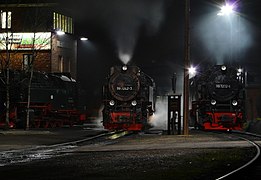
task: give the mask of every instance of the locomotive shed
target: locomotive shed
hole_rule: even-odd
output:
[[[112,179],[170,179],[215,179],[235,169],[251,159],[254,153],[250,144],[234,137],[230,134],[220,134],[205,132],[191,130],[190,135],[186,136],[179,135],[149,134],[140,133],[130,135],[107,142],[101,142],[90,145],[77,146],[73,151],[64,152],[64,156],[59,156],[48,159],[34,161],[32,162],[3,167],[0,167],[0,172],[5,178],[8,174],[11,180],[22,176],[27,179],[35,179],[37,173],[42,175],[37,179],[68,179],[68,177],[79,179]],[[87,130],[71,129],[61,129],[58,135],[56,132],[42,133],[38,133],[38,139],[43,139],[37,143],[31,136],[23,136],[24,144],[29,140],[31,145],[49,144],[58,143],[65,140],[72,140],[84,137],[89,134],[101,133]],[[5,140],[13,137],[13,135],[3,133]],[[17,144],[13,138],[13,144]],[[20,148],[24,147],[20,141],[21,146]],[[9,173],[15,171],[17,173]]]

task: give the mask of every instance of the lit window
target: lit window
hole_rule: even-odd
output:
[[[73,32],[73,22],[72,18],[55,12],[53,14],[53,28],[56,30],[60,30],[64,32],[72,34]]]
[[[4,29],[8,29],[6,28],[10,29],[11,27],[11,17],[12,13],[9,11],[1,11],[1,28]]]
[[[58,61],[59,66],[58,69],[59,67],[59,72],[64,72],[64,61],[63,56],[60,56],[59,54]]]
[[[31,54],[23,54],[23,61],[22,70],[29,70],[29,65],[31,64],[33,57],[33,55]]]

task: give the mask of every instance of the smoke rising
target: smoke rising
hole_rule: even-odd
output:
[[[97,118],[92,121],[94,122],[92,122],[94,126],[98,129],[104,129],[103,122],[102,124],[103,120],[102,111],[104,107],[103,104],[99,109],[98,113],[98,117]]]
[[[167,129],[167,125],[168,111],[167,113],[168,105],[167,96],[163,97],[159,98],[161,99],[157,99],[156,104],[156,111],[152,118],[151,118],[150,122],[153,127],[153,128],[158,129],[166,130]]]
[[[236,14],[232,14],[228,16],[217,16],[217,14],[211,14],[213,15],[207,14],[207,18],[201,19],[199,24],[195,28],[196,34],[202,43],[204,47],[207,51],[206,53],[210,54],[210,55],[217,64],[222,64],[228,61],[237,61],[245,55],[244,52],[250,47],[252,43],[251,30],[250,25],[243,18]]]
[[[146,36],[151,36],[157,33],[164,18],[165,14],[165,10],[166,4],[169,0],[114,0],[110,1],[100,0],[87,0],[83,1],[75,0],[67,5],[67,6],[74,9],[74,13],[78,20],[83,23],[88,22],[92,25],[87,27],[89,29],[94,26],[99,28],[98,29],[94,29],[95,33],[104,32],[102,33],[107,33],[105,39],[107,35],[110,37],[116,47],[116,53],[124,64],[128,63],[132,58],[138,38],[141,36],[141,32]]]
[[[123,1],[119,0],[114,0],[112,5],[115,16],[111,16],[110,23],[110,28],[113,40],[117,48],[119,58],[125,65],[132,59],[136,44],[138,39],[141,34],[141,29],[144,28],[147,36],[152,35],[158,32],[159,28],[164,17],[164,1],[159,0],[141,1],[135,1],[127,0]]]
[[[125,54],[120,51],[119,52],[119,57],[120,59],[125,65],[130,61],[131,57],[130,52],[129,54]]]

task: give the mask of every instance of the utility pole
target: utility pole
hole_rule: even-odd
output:
[[[183,133],[184,135],[188,135],[189,133],[188,121],[189,117],[189,74],[188,70],[190,65],[190,26],[189,28],[190,22],[190,0],[186,0],[185,3],[185,29],[184,48],[185,46],[184,53],[184,77],[183,96]]]

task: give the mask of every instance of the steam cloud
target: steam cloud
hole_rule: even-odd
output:
[[[153,127],[153,128],[158,129],[166,130],[167,128],[167,120],[168,116],[167,111],[168,107],[167,107],[168,105],[167,96],[165,97],[160,98],[162,99],[157,99],[156,104],[156,111],[151,120],[150,121],[150,122]]]
[[[111,31],[112,35],[117,47],[119,59],[126,65],[132,58],[136,43],[139,36],[141,28],[145,28],[146,35],[151,35],[155,34],[158,30],[163,19],[164,15],[164,1],[155,0],[147,1],[134,1],[126,0],[128,1],[115,0],[113,6],[114,4],[114,10],[117,17],[113,16],[111,20],[110,19],[111,25]]]
[[[102,111],[104,107],[103,104],[99,109],[98,113],[98,117],[95,119],[94,120],[93,122],[92,122],[94,126],[98,129],[104,129],[103,123],[102,122],[103,120]]]
[[[244,56],[244,52],[249,48],[252,42],[251,32],[251,28],[243,18],[238,15],[234,14],[230,16],[218,16],[215,14],[206,16],[209,18],[201,19],[199,24],[195,27],[195,31],[197,31],[197,35],[200,39],[202,43],[207,50],[207,54],[208,52],[217,64],[222,64],[228,61],[237,61]]]
[[[119,57],[121,61],[125,64],[126,64],[130,61],[131,57],[130,52],[129,54],[125,54],[120,51],[119,52]]]
[[[127,64],[132,58],[135,47],[141,31],[146,33],[144,35],[152,35],[158,32],[159,28],[164,17],[165,10],[166,0],[115,0],[111,1],[99,0],[95,0],[95,3],[91,3],[92,0],[88,0],[82,1],[78,0],[74,0],[74,2],[66,6],[74,7],[75,11],[75,16],[82,21],[89,21],[94,24],[98,24],[101,31],[108,32],[114,43],[117,49],[117,54],[124,64]],[[92,20],[95,19],[95,22]]]

